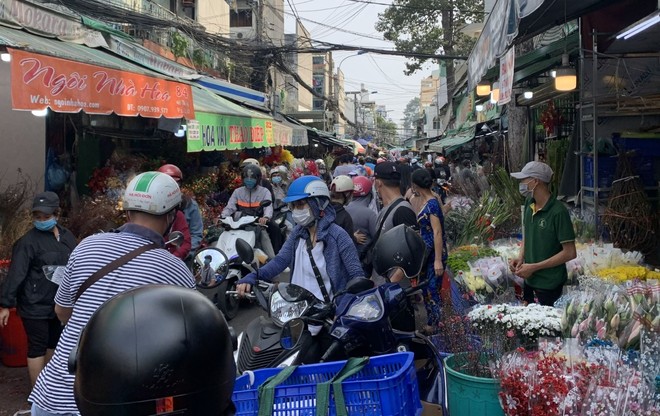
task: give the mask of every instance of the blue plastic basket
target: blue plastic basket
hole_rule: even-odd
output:
[[[342,385],[348,415],[381,416],[411,416],[421,414],[421,405],[412,353],[405,352],[380,356],[372,357],[367,365],[357,373],[344,381]],[[333,362],[299,366],[289,378],[275,388],[273,416],[304,416],[316,414],[316,385],[330,380],[343,368],[346,361]],[[278,373],[282,369],[262,369],[241,376],[236,380],[232,398],[236,408],[236,416],[257,415],[259,402],[258,387],[270,377]],[[329,415],[336,415],[334,396],[331,388]]]

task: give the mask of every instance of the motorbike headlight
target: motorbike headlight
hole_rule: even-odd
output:
[[[384,312],[382,301],[377,291],[364,297],[352,305],[351,306],[346,314],[346,316],[363,321],[375,321],[379,320]]]
[[[308,301],[304,300],[305,301],[292,302],[286,301],[278,291],[272,293],[270,300],[270,314],[273,321],[281,326],[292,319],[300,317],[308,309],[309,305]]]

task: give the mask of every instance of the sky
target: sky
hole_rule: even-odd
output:
[[[311,35],[312,39],[347,45],[393,50],[394,43],[383,40],[382,36],[375,28],[379,13],[383,13],[388,6],[348,0],[284,0],[285,20],[285,33],[295,33],[295,13]],[[357,55],[355,51],[345,52],[334,51],[335,68],[341,63],[341,70],[344,74],[346,91],[358,91],[362,83],[369,92],[377,91],[377,94],[370,94],[369,99],[379,105],[387,106],[388,118],[401,126],[404,109],[410,100],[419,96],[421,80],[432,74],[431,65],[427,64],[423,69],[410,76],[404,75],[406,58],[372,53]],[[378,3],[391,3],[392,0],[378,0]]]

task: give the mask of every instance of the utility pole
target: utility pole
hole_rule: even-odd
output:
[[[357,97],[359,94],[361,97],[362,91],[354,91],[352,92],[345,92],[346,95],[353,95],[354,111],[354,120],[356,128],[356,130],[355,135],[358,136],[359,134],[358,110]]]

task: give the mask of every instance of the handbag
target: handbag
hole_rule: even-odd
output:
[[[110,272],[120,267],[141,254],[149,250],[160,247],[155,243],[150,243],[135,249],[112,261],[102,267],[85,280],[76,293],[75,300],[76,302],[88,288]]]

